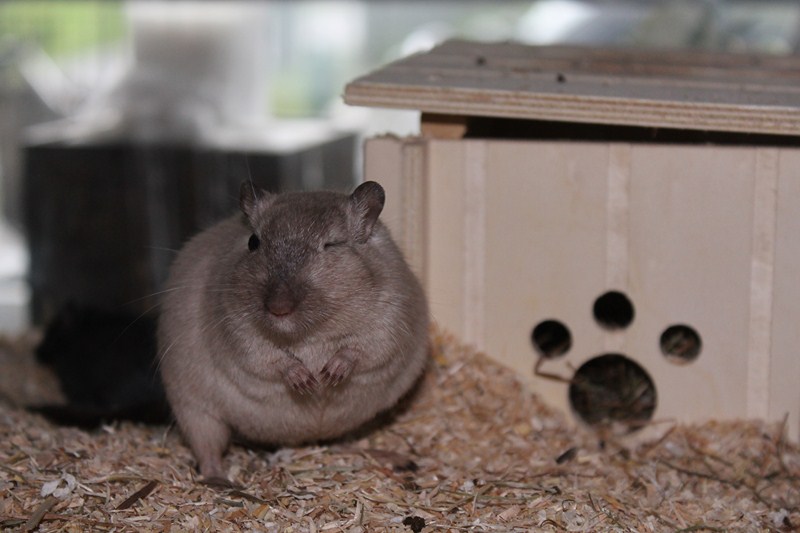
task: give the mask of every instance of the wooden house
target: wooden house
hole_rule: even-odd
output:
[[[800,58],[495,44],[450,41],[428,52],[402,59],[347,85],[344,98],[348,104],[421,110],[421,135],[407,138],[384,136],[369,139],[365,146],[365,178],[383,183],[389,199],[384,216],[427,288],[435,321],[515,370],[546,400],[571,412],[586,423],[735,418],[787,419],[793,439],[800,429]]]

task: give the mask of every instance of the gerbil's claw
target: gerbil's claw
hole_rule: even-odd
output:
[[[321,372],[322,381],[325,386],[330,387],[335,387],[343,381],[346,376],[342,373],[336,371],[332,369],[324,368]]]
[[[335,387],[344,381],[351,373],[355,365],[353,359],[346,350],[341,350],[328,361],[321,371],[321,376],[324,384],[329,387]]]
[[[298,362],[298,364],[294,365],[286,371],[285,378],[289,386],[296,392],[302,395],[310,395],[314,393],[319,384],[317,379],[306,366]]]
[[[305,395],[310,395],[314,393],[319,384],[316,378],[310,375],[306,380],[298,384],[295,390]]]

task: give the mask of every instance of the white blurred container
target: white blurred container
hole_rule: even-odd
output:
[[[268,4],[261,2],[232,2],[218,3],[191,1],[153,1],[149,2],[130,2],[126,7],[131,33],[131,58],[130,69],[113,92],[109,102],[120,118],[120,133],[125,137],[146,141],[192,141],[204,139],[207,132],[219,127],[246,128],[263,125],[267,118],[268,86],[268,49],[269,27]]]

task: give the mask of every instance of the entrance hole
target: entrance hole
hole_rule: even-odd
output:
[[[587,424],[594,427],[620,425],[627,433],[641,428],[651,419],[656,407],[657,395],[653,381],[642,367],[632,360],[620,354],[604,354],[589,360],[576,371],[569,388],[569,398],[572,409]]]
[[[695,360],[700,354],[702,347],[702,342],[700,337],[696,330],[690,326],[682,324],[669,326],[662,334],[660,338],[660,346],[662,352],[668,360],[677,364],[686,364]]]
[[[596,298],[593,308],[594,317],[601,327],[612,330],[626,328],[633,322],[635,314],[633,305],[629,298],[623,293],[618,291],[609,291]]]
[[[552,359],[566,354],[572,346],[572,338],[569,329],[560,321],[551,319],[543,321],[536,325],[532,331],[531,338],[534,347],[541,357]]]

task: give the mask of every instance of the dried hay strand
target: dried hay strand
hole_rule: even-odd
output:
[[[230,476],[241,488],[224,490],[199,483],[191,454],[173,429],[118,422],[93,432],[53,426],[40,417],[13,406],[14,394],[5,393],[0,409],[0,529],[27,531],[232,531],[353,532],[516,531],[790,531],[800,527],[800,448],[786,439],[784,427],[755,421],[715,422],[692,426],[672,425],[658,437],[629,445],[577,428],[527,390],[516,375],[439,331],[433,334],[434,356],[429,372],[409,407],[386,425],[358,439],[325,445],[264,451],[234,446],[226,458]],[[13,358],[0,354],[0,374],[9,368]]]

